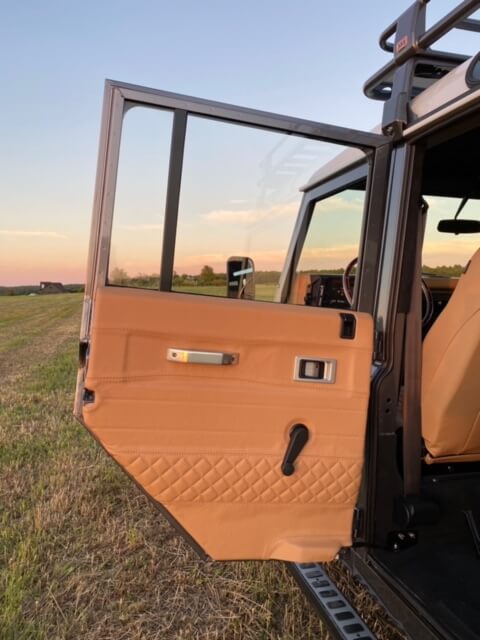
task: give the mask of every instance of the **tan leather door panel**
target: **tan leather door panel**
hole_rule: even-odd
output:
[[[373,320],[366,314],[356,313],[356,337],[352,340],[340,338],[341,320],[339,311],[333,310],[103,286],[96,291],[85,387],[94,392],[94,402],[83,405],[83,421],[113,457],[155,500],[161,503],[213,559],[272,558],[298,561],[331,560],[341,547],[351,543],[352,516],[361,476],[372,353]],[[336,378],[332,385],[293,379],[296,356],[336,360]],[[184,364],[166,360],[169,348],[238,353],[238,362],[231,365]],[[298,422],[307,426],[311,437],[296,461],[294,475],[284,476],[280,468],[287,446],[291,427]]]

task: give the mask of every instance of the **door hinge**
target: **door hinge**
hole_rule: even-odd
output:
[[[80,340],[79,347],[79,364],[80,368],[82,368],[86,365],[89,349],[89,341],[87,340]]]
[[[395,552],[403,551],[417,544],[418,540],[418,535],[417,531],[409,530],[403,531],[393,531],[388,534],[387,539],[387,547],[391,550]]]
[[[356,507],[353,514],[352,532],[352,536],[353,542],[359,538],[363,535],[364,517],[364,512],[362,508]]]
[[[374,333],[374,348],[373,359],[374,361],[382,359],[383,354],[384,336],[383,332],[377,331],[377,329]]]

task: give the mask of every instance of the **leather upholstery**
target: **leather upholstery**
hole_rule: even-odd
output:
[[[424,341],[422,373],[422,432],[428,452],[427,462],[463,460],[467,461],[480,460],[480,249],[473,257],[465,274],[460,278],[447,306],[431,328]]]
[[[305,300],[309,287],[311,283],[311,275],[302,273],[296,273],[294,277],[292,286],[288,301],[291,304],[301,305],[305,305]]]
[[[356,339],[342,340],[340,314],[335,310],[111,287],[98,288],[94,305],[90,352],[85,387],[95,392],[95,401],[83,407],[83,421],[107,450],[153,499],[160,501],[210,556],[216,559],[273,558],[306,562],[332,559],[341,547],[350,544],[353,512],[356,503],[364,457],[364,440],[371,371],[373,324],[370,316],[356,312]],[[335,384],[294,381],[294,360],[297,355],[337,360]],[[167,348],[231,352],[239,355],[238,364],[219,366],[171,362],[166,359]],[[310,429],[310,438],[297,460],[294,475],[284,476],[280,468],[293,424],[303,423]]]

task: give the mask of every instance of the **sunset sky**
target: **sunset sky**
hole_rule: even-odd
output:
[[[379,33],[408,6],[410,0],[345,0],[341,3],[318,0],[242,0],[178,0],[96,1],[27,0],[3,2],[0,26],[0,49],[2,64],[2,97],[0,125],[0,285],[37,284],[41,279],[83,283],[92,204],[104,81],[106,77],[185,94],[362,129],[371,129],[381,118],[381,104],[366,99],[361,91],[364,80],[388,60],[377,44]],[[228,165],[220,161],[225,179],[216,182],[223,186],[234,169],[239,183],[227,193],[218,188],[213,198],[207,199],[204,176],[195,180],[188,166],[202,170],[198,140],[207,137],[218,158],[224,158],[222,135],[214,136],[200,128],[195,139],[193,126],[181,206],[186,211],[176,261],[176,270],[195,270],[202,261],[221,262],[236,244],[227,245],[226,237],[239,239],[242,250],[264,251],[264,268],[280,263],[299,202],[297,185],[338,150],[334,146],[311,143],[292,182],[282,188],[253,193],[260,177],[251,173],[274,148],[283,155],[299,153],[295,140],[279,143],[272,134],[252,133],[249,153],[241,153]],[[127,210],[130,202],[163,201],[162,187],[150,195],[152,162],[156,157],[158,172],[166,165],[165,153],[147,141],[136,151],[143,154],[144,171],[117,196],[116,259],[123,264],[132,259],[125,246],[138,246],[147,257],[146,240],[156,248],[162,231],[162,218],[143,207],[144,219],[122,220],[122,196]],[[478,50],[478,35],[463,33],[449,37],[443,46],[470,53]],[[456,0],[433,0],[429,6],[431,22],[456,5]],[[442,246],[432,241],[429,250],[433,263],[442,257]],[[158,140],[168,135],[168,127],[157,119]],[[203,245],[197,258],[189,244],[193,237]],[[269,229],[275,228],[278,236],[274,243]],[[238,137],[231,128],[226,139]],[[198,226],[192,228],[194,209]],[[439,202],[436,210],[450,206]],[[345,246],[345,256],[355,247]]]

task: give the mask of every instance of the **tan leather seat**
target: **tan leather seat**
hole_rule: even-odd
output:
[[[422,384],[422,433],[428,453],[426,462],[469,461],[480,460],[480,248],[473,257],[465,273],[461,277],[449,302],[426,336],[423,347]]]
[[[312,277],[311,274],[300,273],[296,273],[294,277],[293,284],[290,295],[288,300],[289,304],[305,305],[305,301]]]

